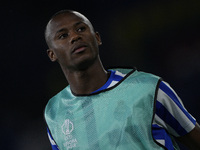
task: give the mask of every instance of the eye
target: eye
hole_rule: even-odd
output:
[[[86,30],[86,27],[84,26],[80,27],[77,29],[77,32],[82,32]]]
[[[62,33],[64,34],[60,34],[58,38],[61,39],[68,37],[68,33]]]

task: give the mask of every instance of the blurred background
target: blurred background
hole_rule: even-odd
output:
[[[100,48],[100,53],[103,63],[106,68],[118,66],[135,66],[138,70],[152,73],[160,76],[171,85],[181,98],[188,111],[200,122],[200,50],[200,0],[174,0],[162,1],[140,0],[99,0],[83,1],[85,0],[45,1],[9,1],[9,0],[0,5],[0,36],[1,62],[0,79],[1,83],[0,96],[0,117],[0,145],[2,150],[51,150],[50,145],[46,133],[46,126],[43,117],[44,108],[48,100],[68,84],[64,77],[58,64],[50,61],[46,53],[47,46],[44,39],[44,29],[50,17],[56,12],[62,9],[71,9],[76,10],[86,15],[100,34],[102,38],[103,44]]]

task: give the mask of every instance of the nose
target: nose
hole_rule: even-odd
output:
[[[71,42],[72,44],[77,41],[81,39],[80,35],[74,32],[71,32]]]

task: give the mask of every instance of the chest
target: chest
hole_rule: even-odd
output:
[[[145,88],[141,85],[130,87],[127,85],[124,87],[116,90],[112,90],[112,92],[105,92],[100,94],[87,97],[78,97],[71,99],[64,99],[60,98],[60,101],[55,110],[55,115],[49,119],[49,127],[52,133],[53,137],[59,146],[65,148],[69,148],[94,149],[101,149],[111,147],[108,149],[114,149],[118,144],[118,148],[122,147],[126,148],[141,146],[147,145],[140,142],[145,140],[148,141],[151,139],[151,124],[153,113],[153,108],[155,88],[154,86]]]

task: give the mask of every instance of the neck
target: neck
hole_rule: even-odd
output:
[[[106,70],[104,69],[100,60],[95,63],[86,69],[84,70],[72,71],[64,72],[65,76],[67,80],[70,85],[72,92],[78,95],[85,94],[89,94],[103,86],[106,82],[108,78],[108,74]]]

